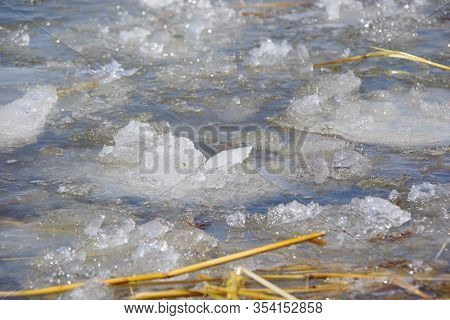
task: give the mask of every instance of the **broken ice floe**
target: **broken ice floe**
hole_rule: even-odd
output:
[[[450,196],[450,190],[449,185],[432,184],[428,182],[423,183],[418,185],[413,185],[410,191],[407,196],[407,200],[411,202],[429,201],[435,199],[440,198],[445,199]]]
[[[263,66],[273,66],[287,63],[292,61],[300,65],[305,65],[306,69],[306,64],[309,59],[309,53],[307,48],[303,44],[298,44],[295,48],[289,44],[286,40],[281,41],[281,44],[270,39],[265,40],[260,42],[259,47],[251,49],[245,63],[250,66],[254,67]]]
[[[51,265],[52,273],[47,272],[43,278],[37,281],[62,282],[69,281],[73,282],[87,277],[101,279],[118,275],[148,272],[165,272],[194,261],[217,246],[218,242],[215,238],[196,228],[187,226],[180,222],[173,223],[163,218],[156,218],[138,226],[131,217],[126,213],[115,210],[107,210],[99,208],[94,208],[88,211],[82,209],[76,211],[75,215],[68,210],[58,212],[41,223],[42,228],[49,227],[53,228],[55,219],[60,227],[68,232],[74,233],[75,239],[70,248],[66,246],[50,251],[41,258],[37,258],[33,263],[34,268],[38,270],[47,270]]]
[[[121,78],[125,77],[129,77],[133,75],[137,72],[137,68],[128,69],[124,69],[122,65],[118,61],[113,60],[112,62],[102,66],[98,66],[94,69],[80,71],[80,74],[84,74],[93,75],[100,78],[102,83],[108,83]]]
[[[45,126],[47,116],[57,101],[57,97],[56,88],[51,85],[40,85],[32,88],[21,98],[14,101],[0,108],[0,147],[5,146],[18,146],[35,142],[36,138]]]
[[[284,119],[287,124],[312,133],[333,134],[352,141],[397,146],[412,146],[445,144],[450,141],[450,103],[450,96],[447,90],[436,88],[413,88],[408,91],[383,91],[378,94],[364,95],[358,92],[362,81],[350,71],[335,78],[328,76],[323,77],[304,86],[300,90],[303,95],[299,98],[292,101],[288,107]]]
[[[352,199],[350,203],[345,205],[330,205],[322,206],[316,203],[302,204],[296,201],[286,204],[282,204],[270,209],[267,213],[267,227],[270,232],[277,232],[280,228],[285,230],[287,229],[293,232],[308,232],[312,230],[316,230],[319,225],[321,229],[333,232],[340,232],[343,230],[352,234],[367,238],[385,234],[393,227],[400,227],[411,219],[411,214],[386,200],[375,197],[369,196],[362,199],[358,198]]]
[[[332,22],[346,25],[354,27],[355,31],[366,37],[368,41],[373,41],[378,43],[389,42],[395,39],[396,41],[416,39],[418,36],[414,29],[408,28],[414,21],[415,26],[421,23],[425,23],[430,17],[423,14],[418,9],[427,3],[421,0],[404,2],[392,0],[365,1],[347,0],[320,0],[317,5],[324,11],[326,19]]]
[[[146,193],[173,196],[179,198],[186,198],[199,197],[204,201],[210,201],[218,202],[235,197],[239,199],[264,193],[270,188],[270,183],[260,176],[246,172],[243,164],[250,155],[252,147],[237,148],[223,151],[207,160],[201,151],[197,149],[192,141],[185,137],[175,137],[170,131],[170,127],[167,123],[155,124],[150,124],[132,121],[114,136],[115,146],[104,146],[99,155],[99,162],[106,164],[104,174],[127,180],[127,184],[138,190],[142,190]],[[253,188],[247,187],[250,182],[255,183]],[[220,195],[216,194],[219,190],[224,192]],[[214,194],[208,193],[209,189]]]

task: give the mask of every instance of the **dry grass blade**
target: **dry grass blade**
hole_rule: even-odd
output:
[[[244,274],[251,278],[255,281],[259,283],[260,285],[264,286],[269,289],[273,292],[277,294],[286,299],[292,300],[296,300],[298,299],[294,296],[288,293],[279,287],[268,281],[268,280],[264,279],[251,271],[243,267],[240,267],[240,268]]]
[[[344,283],[339,283],[335,284],[328,284],[312,286],[287,288],[283,288],[284,291],[288,293],[311,293],[315,292],[334,291],[342,291],[347,289],[349,287]],[[254,292],[270,293],[270,289],[262,288],[252,288],[251,290],[256,291]]]
[[[270,270],[277,271],[301,271],[306,272],[304,271],[314,272],[316,269],[317,268],[309,265],[300,264],[298,265],[287,266],[277,267]]]
[[[290,239],[248,250],[243,251],[203,262],[198,263],[185,267],[173,270],[166,273],[152,273],[114,278],[104,280],[103,283],[109,285],[118,285],[141,281],[145,281],[170,278],[198,271],[212,267],[249,257],[281,248],[308,241],[324,236],[326,232],[319,232]],[[0,297],[12,297],[33,296],[60,293],[72,290],[79,287],[84,286],[85,282],[80,282],[67,285],[62,285],[39,289],[16,291],[6,291],[0,292]]]
[[[77,288],[81,287],[85,284],[80,282],[81,283],[76,283],[72,284],[55,286],[46,288],[37,289],[23,290],[19,291],[5,292],[0,291],[0,297],[17,297],[34,296],[54,294],[57,294],[76,289]]]
[[[245,289],[241,288],[239,291],[239,295],[249,297],[254,299],[269,300],[279,300],[284,298],[280,298],[280,297],[254,291],[250,289]],[[231,290],[227,288],[223,287],[215,286],[211,285],[207,285],[206,287],[205,285],[205,292],[208,294],[227,294],[231,293]]]
[[[151,287],[157,286],[161,287],[168,286],[184,286],[193,285],[201,283],[212,282],[212,283],[217,282],[221,282],[224,280],[220,278],[210,278],[208,279],[198,279],[180,280],[170,281],[166,280],[156,281],[145,281],[135,282],[123,284],[123,286],[131,286],[135,287],[142,286],[153,286]]]
[[[427,300],[431,300],[432,298],[431,296],[412,285],[407,282],[399,277],[395,276],[390,279],[392,283],[393,284],[410,292],[422,298]]]
[[[79,84],[79,85],[73,87],[61,89],[57,90],[57,95],[61,97],[62,96],[64,96],[72,94],[82,92],[80,91],[91,90],[97,88],[99,84],[99,81],[95,80],[93,81]]]
[[[240,289],[244,284],[244,279],[240,274],[240,272],[236,272],[232,271],[230,274],[229,278],[226,283],[226,286],[231,292],[227,294],[227,298],[231,300],[237,300],[240,298],[239,297],[238,293]]]
[[[282,275],[265,274],[261,275],[264,279],[273,280],[293,280],[310,278],[311,279],[341,278],[362,279],[377,279],[386,277],[391,275],[391,273],[372,273],[368,274],[350,273],[303,273],[301,274],[280,274]]]
[[[450,67],[445,65],[440,64],[405,52],[385,49],[376,47],[372,47],[377,51],[370,52],[366,54],[362,55],[354,56],[321,63],[314,64],[314,68],[332,65],[336,65],[345,63],[350,62],[354,62],[363,60],[371,58],[392,58],[403,59],[420,63],[428,65],[448,71],[450,71]]]

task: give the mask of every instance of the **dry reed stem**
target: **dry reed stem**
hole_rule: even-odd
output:
[[[270,17],[273,15],[263,12],[254,12],[244,11],[246,12],[241,12],[242,16],[250,17],[251,16],[258,17],[262,17],[267,18],[265,17]]]
[[[270,270],[277,271],[310,271],[312,272],[318,268],[311,266],[302,264],[298,264],[298,265],[285,266],[273,268]]]
[[[370,52],[366,54],[344,58],[326,62],[313,64],[314,68],[332,65],[343,64],[343,63],[359,61],[371,58],[392,58],[403,59],[416,62],[421,63],[428,65],[448,71],[450,71],[450,67],[445,65],[440,64],[405,52],[386,49],[375,47],[371,47],[377,51]]]
[[[244,284],[244,277],[242,277],[239,271],[237,272],[232,271],[227,281],[226,282],[226,286],[230,291],[231,292],[227,294],[227,298],[230,300],[239,300],[239,297],[238,292],[240,289]]]
[[[188,285],[192,285],[200,283],[213,282],[221,282],[224,280],[220,278],[211,278],[209,279],[198,279],[184,280],[168,281],[164,280],[160,281],[144,281],[128,283],[123,284],[122,286],[131,286],[135,287],[140,286],[163,286]]]
[[[284,299],[277,296],[270,295],[252,291],[254,290],[241,288],[239,291],[239,295],[241,296],[245,296],[256,299],[269,300],[277,300]],[[210,285],[206,285],[204,291],[209,294],[209,292],[221,294],[227,294],[231,292],[228,288],[217,286]]]
[[[87,90],[91,90],[97,88],[99,84],[98,80],[94,80],[89,82],[79,84],[79,85],[73,87],[61,89],[57,90],[57,95],[61,97],[62,96],[64,96],[76,93]]]
[[[325,232],[319,232],[290,239],[248,250],[243,251],[218,258],[198,263],[170,271],[167,273],[153,273],[113,278],[103,280],[103,283],[107,285],[116,285],[125,284],[133,282],[172,278],[178,276],[202,270],[208,268],[213,267],[234,261],[281,248],[318,238],[325,235]],[[39,289],[16,291],[0,291],[0,297],[16,297],[31,296],[51,294],[60,293],[68,291],[84,286],[85,282],[79,282],[71,284],[55,286]]]
[[[264,274],[259,276],[269,280],[288,280],[307,279],[305,278],[313,279],[336,278],[341,278],[364,279],[375,279],[387,277],[393,274],[391,273],[373,273],[369,274],[347,273],[304,273],[300,274],[281,274],[283,275],[275,274],[277,275],[269,274]]]
[[[288,293],[279,287],[265,279],[264,279],[251,271],[243,267],[240,267],[240,268],[244,274],[251,278],[258,283],[263,286],[264,286],[273,292],[288,300],[296,300],[298,299],[294,296]]]
[[[427,300],[431,300],[432,298],[431,296],[412,285],[407,282],[401,278],[397,276],[392,276],[390,279],[392,284],[396,285],[396,286],[404,289],[422,298]]]
[[[283,288],[284,291],[290,293],[311,293],[315,292],[332,291],[343,291],[349,288],[348,287],[347,285],[343,283],[339,283],[337,284],[327,284],[301,287]],[[267,293],[271,293],[270,289],[262,288],[246,288],[258,292]]]
[[[165,274],[156,274],[154,273],[139,275],[124,277],[120,277],[106,280],[106,283],[112,285],[140,281],[174,277],[216,266],[249,257],[259,254],[275,250],[280,248],[289,246],[314,239],[325,235],[325,231],[311,234],[290,239],[267,245],[253,249],[247,250],[199,263],[173,270]]]

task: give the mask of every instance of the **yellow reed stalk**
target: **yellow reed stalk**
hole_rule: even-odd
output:
[[[277,271],[310,271],[312,272],[318,268],[312,266],[301,264],[297,265],[285,266],[277,267],[270,270]]]
[[[220,278],[210,278],[208,279],[197,279],[183,280],[169,281],[165,280],[157,281],[144,281],[128,283],[123,284],[122,286],[134,286],[132,287],[141,286],[174,286],[178,285],[183,286],[192,285],[200,283],[211,282],[221,282],[224,280]]]
[[[234,261],[281,248],[318,238],[325,235],[325,232],[319,232],[290,239],[248,250],[243,251],[218,258],[195,264],[170,271],[167,273],[153,273],[129,276],[120,277],[103,280],[103,283],[109,285],[119,285],[133,282],[154,280],[170,278],[198,271],[208,268],[213,267]],[[79,287],[83,286],[86,282],[80,282],[71,284],[55,286],[41,289],[26,290],[20,291],[0,291],[0,297],[11,297],[32,296],[59,293],[72,290]]]
[[[317,63],[313,65],[315,69],[316,68],[331,65],[336,65],[351,62],[359,61],[371,58],[392,58],[403,59],[420,63],[428,65],[448,71],[450,71],[450,67],[445,65],[434,62],[405,52],[386,49],[375,47],[371,47],[377,51],[371,52],[361,55],[349,57],[321,63]]]
[[[313,286],[314,287],[309,286],[303,287],[287,288],[283,288],[284,291],[288,293],[311,293],[315,292],[332,291],[342,291],[348,288],[347,284],[339,283],[337,284],[328,284]],[[266,288],[245,288],[250,290],[252,290],[256,292],[269,293],[271,292],[271,290]]]
[[[242,296],[246,296],[254,299],[267,300],[278,300],[283,299],[280,297],[266,294],[262,293],[256,292],[250,289],[245,289],[241,288],[239,291],[239,295]],[[231,292],[230,290],[224,287],[215,286],[211,285],[207,285],[206,287],[205,285],[205,292],[210,293],[208,292],[227,294]]]
[[[87,90],[91,90],[97,88],[99,84],[98,80],[93,80],[95,81],[85,82],[73,87],[65,88],[57,90],[57,95],[61,97],[62,96],[64,96],[76,93]]]
[[[175,277],[209,268],[256,255],[303,242],[318,238],[325,235],[324,231],[315,233],[290,239],[248,250],[243,251],[214,259],[173,270],[165,274],[156,274],[154,273],[109,279],[105,281],[108,284],[121,284],[131,282]]]
[[[328,243],[324,240],[319,238],[315,239],[311,239],[313,240],[309,241],[317,245],[323,246],[327,244]]]
[[[397,276],[394,276],[390,278],[392,284],[393,284],[414,294],[422,298],[427,300],[431,300],[432,298],[431,296],[412,285]]]
[[[288,293],[279,287],[268,281],[268,280],[264,279],[251,271],[243,267],[240,267],[240,268],[244,274],[251,278],[258,283],[263,286],[269,289],[273,292],[288,300],[296,300],[298,299],[294,296]]]
[[[279,275],[265,274],[261,275],[262,278],[270,280],[292,280],[310,278],[320,279],[327,278],[342,278],[365,279],[374,279],[386,277],[393,274],[389,273],[373,273],[369,274],[347,273],[304,273],[300,274],[285,274]]]
[[[238,292],[243,285],[244,283],[244,277],[241,276],[240,273],[232,271],[227,281],[226,282],[226,286],[230,291],[231,292],[227,294],[227,298],[230,300],[239,300],[239,297]]]
[[[0,297],[16,297],[35,296],[42,295],[57,294],[76,289],[77,288],[81,287],[85,284],[81,282],[79,283],[55,286],[46,288],[15,291],[8,292],[2,291],[0,291]]]
[[[131,299],[138,300],[146,300],[165,299],[185,297],[193,297],[204,296],[204,293],[199,291],[194,290],[178,289],[174,289],[172,290],[156,291],[150,292],[146,292],[138,293],[132,296]]]
[[[227,299],[226,296],[210,291],[203,290],[204,295],[207,296],[211,297],[215,300],[225,300]]]

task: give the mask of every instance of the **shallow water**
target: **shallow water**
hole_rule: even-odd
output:
[[[48,1],[0,1],[0,290],[19,290],[86,279],[169,270],[192,262],[315,231],[327,231],[328,246],[302,245],[242,262],[255,269],[311,261],[348,264],[356,267],[373,266],[402,259],[409,261],[411,270],[423,269],[448,272],[449,249],[440,250],[449,238],[450,152],[450,97],[448,72],[402,60],[374,59],[333,68],[314,69],[311,64],[369,52],[371,46],[403,50],[447,65],[450,58],[448,8],[444,1],[300,1],[297,6],[272,8],[238,8],[238,1],[111,0],[72,2]],[[64,298],[110,298],[107,292],[94,288]]]

